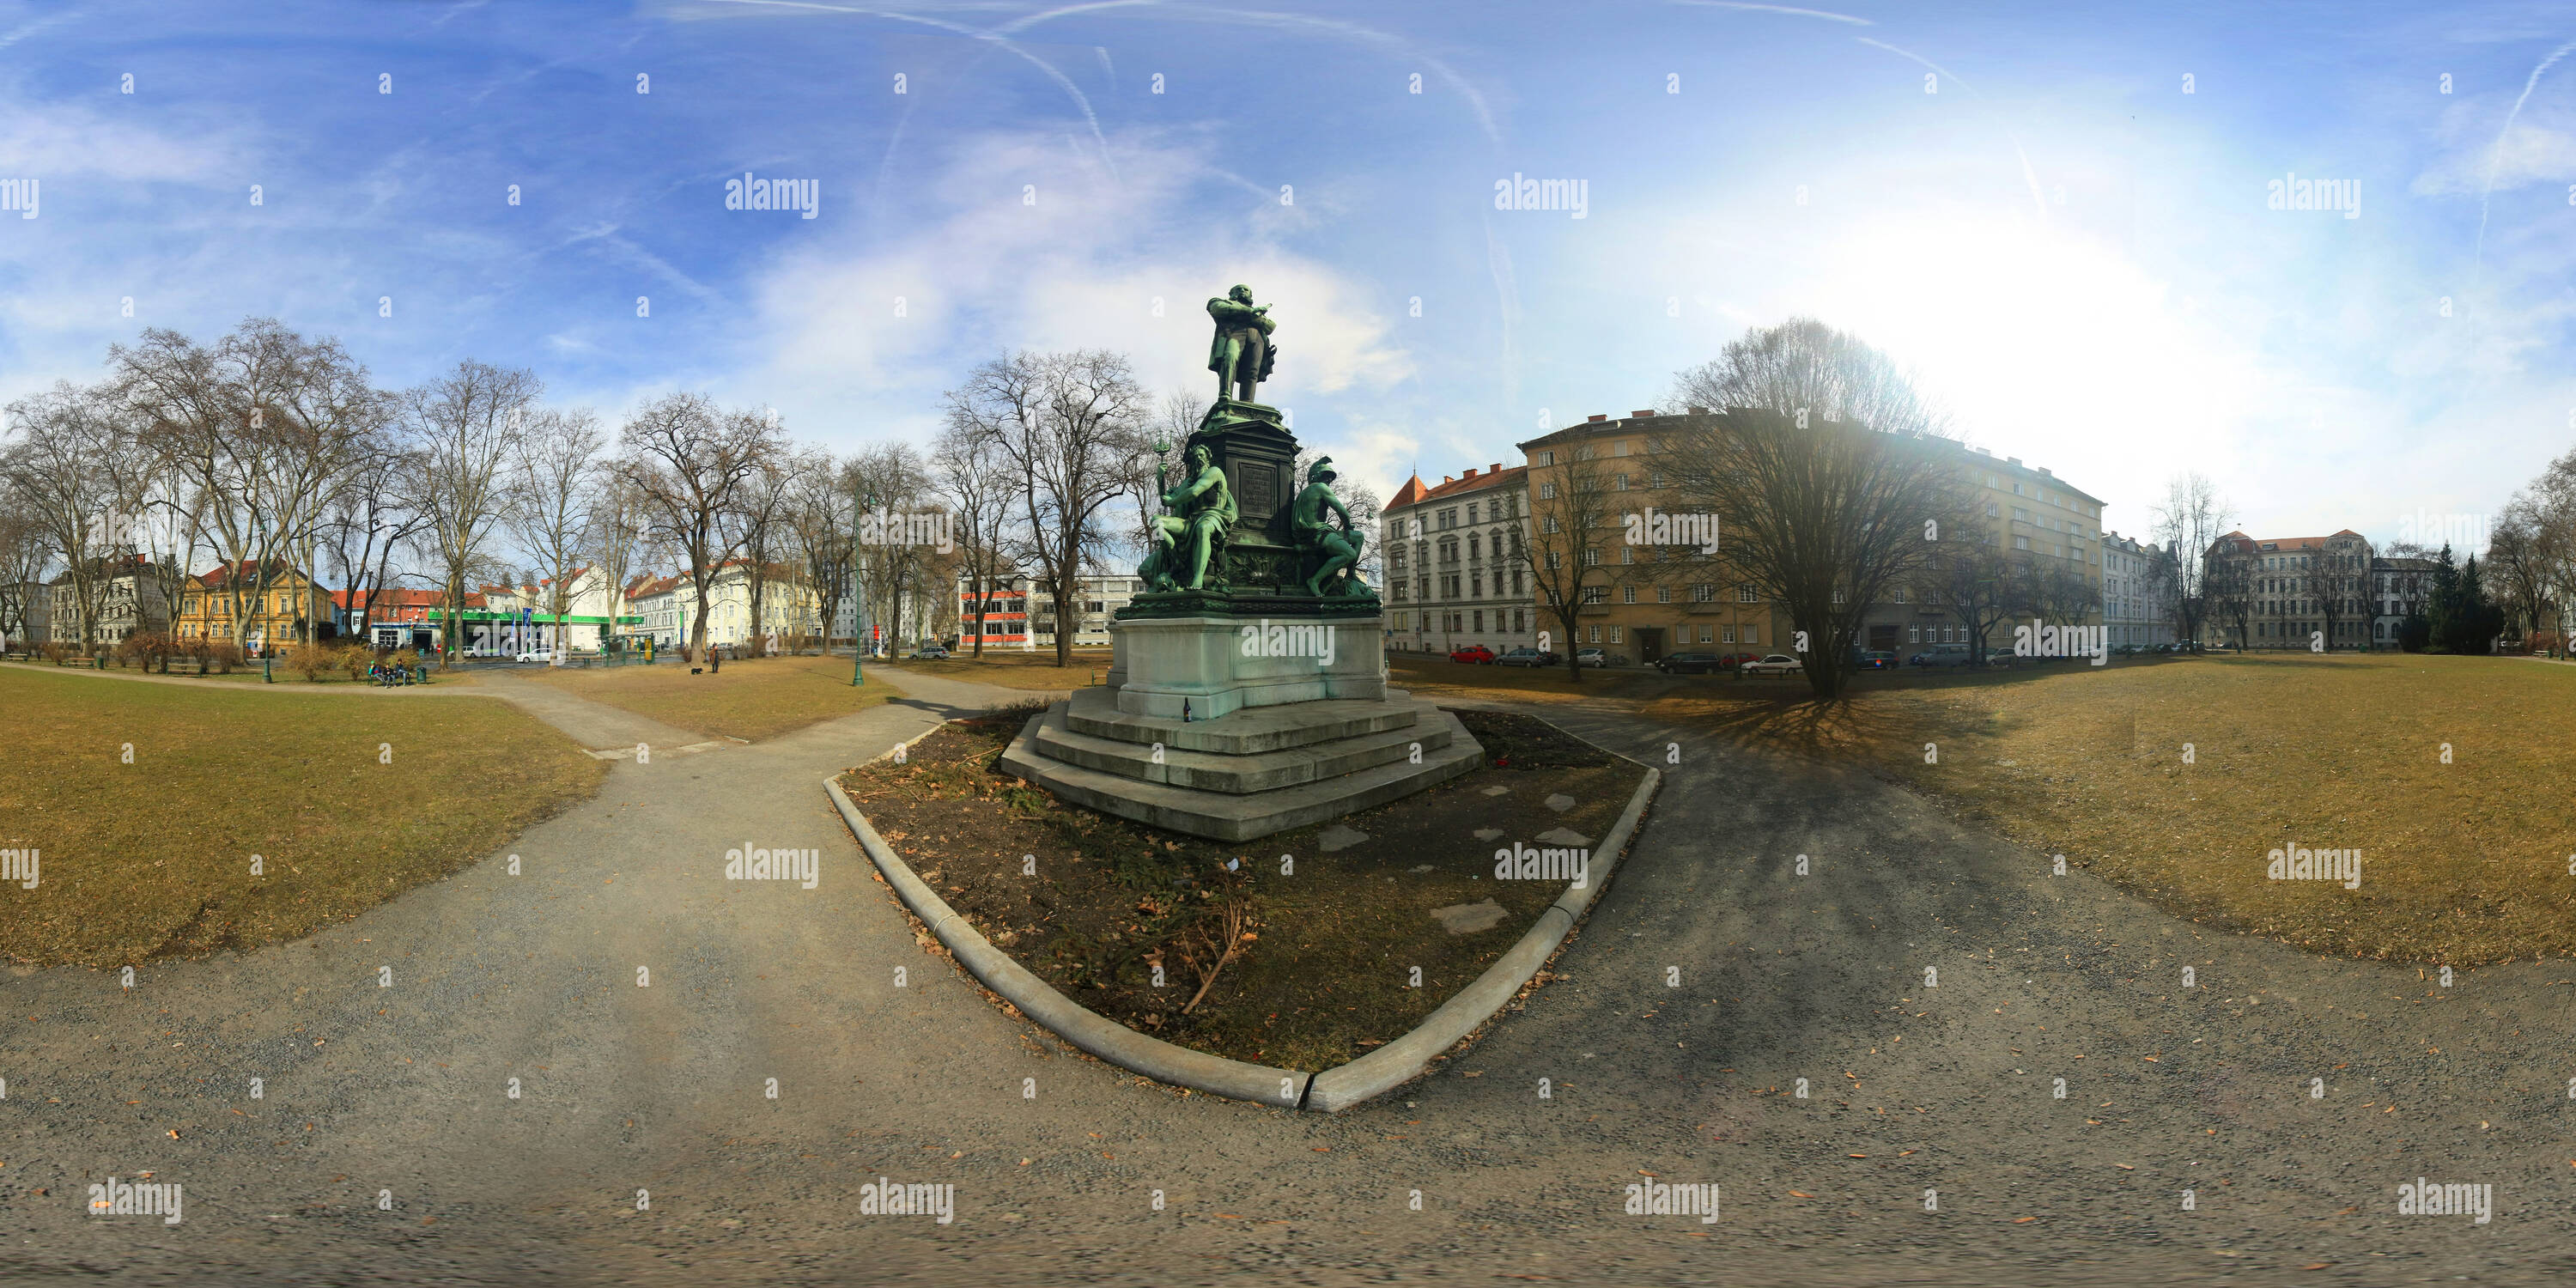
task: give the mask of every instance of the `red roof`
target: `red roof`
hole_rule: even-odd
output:
[[[206,589],[211,590],[223,588],[232,577],[250,575],[257,561],[243,560],[235,563],[219,565],[198,577],[199,582]],[[291,574],[300,575],[281,561],[272,560],[273,576]]]
[[[1444,477],[1442,484],[1426,486],[1418,475],[1410,477],[1383,509],[1389,511],[1428,501],[1451,499],[1463,494],[1480,491],[1512,483],[1526,474],[1526,466],[1513,466],[1506,468],[1469,469],[1463,477]]]

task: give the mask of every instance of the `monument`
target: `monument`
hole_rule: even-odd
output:
[[[1177,831],[1226,840],[1245,840],[1343,815],[1407,795],[1475,768],[1483,751],[1452,715],[1386,686],[1382,604],[1355,571],[1366,539],[1331,486],[1336,477],[1328,456],[1310,465],[1305,487],[1291,495],[1298,444],[1277,410],[1254,399],[1276,364],[1275,323],[1245,285],[1206,304],[1215,328],[1207,365],[1218,379],[1218,397],[1184,445],[1178,481],[1167,465],[1156,472],[1161,507],[1146,531],[1148,552],[1136,573],[1146,588],[1112,620],[1113,662],[1104,687],[1085,689],[1030,721],[1003,756],[1003,768],[1084,806]]]

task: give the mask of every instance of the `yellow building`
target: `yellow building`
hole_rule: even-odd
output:
[[[258,579],[249,560],[190,576],[182,586],[176,633],[181,639],[233,640],[237,610],[242,620],[240,639],[246,648],[282,648],[303,640],[308,630],[333,621],[327,592],[299,571],[280,562],[270,564],[265,587],[254,586]]]

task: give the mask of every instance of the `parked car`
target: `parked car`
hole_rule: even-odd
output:
[[[1472,644],[1455,650],[1449,654],[1449,660],[1455,663],[1491,665],[1497,661],[1496,656],[1487,646]]]
[[[1525,645],[1510,650],[1494,659],[1495,664],[1504,666],[1547,667],[1561,664],[1564,660],[1561,655],[1551,651],[1542,651]]]
[[[552,650],[524,650],[516,654],[515,659],[517,663],[551,663],[554,656]]]
[[[1738,652],[1724,655],[1722,659],[1723,664],[1730,669],[1737,668],[1745,664],[1760,660],[1760,655],[1748,652]]]
[[[947,660],[950,656],[949,650],[944,646],[935,642],[920,645],[913,656],[915,660]]]
[[[1803,672],[1803,662],[1791,655],[1775,653],[1744,664],[1741,669],[1746,675],[1795,675]]]
[[[1909,664],[1918,667],[1947,666],[1957,666],[1965,664],[1969,658],[1968,646],[1951,644],[1947,645],[1935,645],[1914,654],[1907,660]]]
[[[1897,658],[1892,651],[1869,650],[1856,652],[1854,660],[1856,669],[1869,670],[1893,670],[1897,665]]]
[[[1585,647],[1578,650],[1575,656],[1577,666],[1604,667],[1614,667],[1630,665],[1629,660],[1623,655],[1609,653],[1599,647]]]
[[[1704,652],[1682,652],[1668,655],[1654,662],[1656,668],[1666,674],[1707,674],[1727,669],[1728,663],[1719,654]]]

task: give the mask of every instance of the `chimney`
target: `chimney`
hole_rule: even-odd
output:
[[[1689,413],[1693,415],[1704,415],[1708,414],[1708,409],[1701,406],[1692,406],[1688,408]]]
[[[1454,476],[1443,475],[1443,487],[1456,481]]]
[[[2008,463],[2015,466],[2023,465],[2020,457],[2007,457]]]
[[[1629,414],[1631,419],[1642,418],[1652,418],[1656,413],[1653,409],[1645,409],[1633,411]]]
[[[1991,457],[1992,454],[1989,449],[1980,446],[1970,449],[1978,454]]]
[[[1472,466],[1464,470],[1462,478],[1472,480],[1478,476],[1478,470]]]
[[[2053,477],[2052,471],[2047,467],[2038,467],[2038,472],[2043,475]]]
[[[1499,463],[1490,463],[1488,467],[1488,474],[1498,474],[1502,468]]]
[[[1596,414],[1587,415],[1587,423],[1597,423],[1605,421],[1607,418],[1606,414]]]

